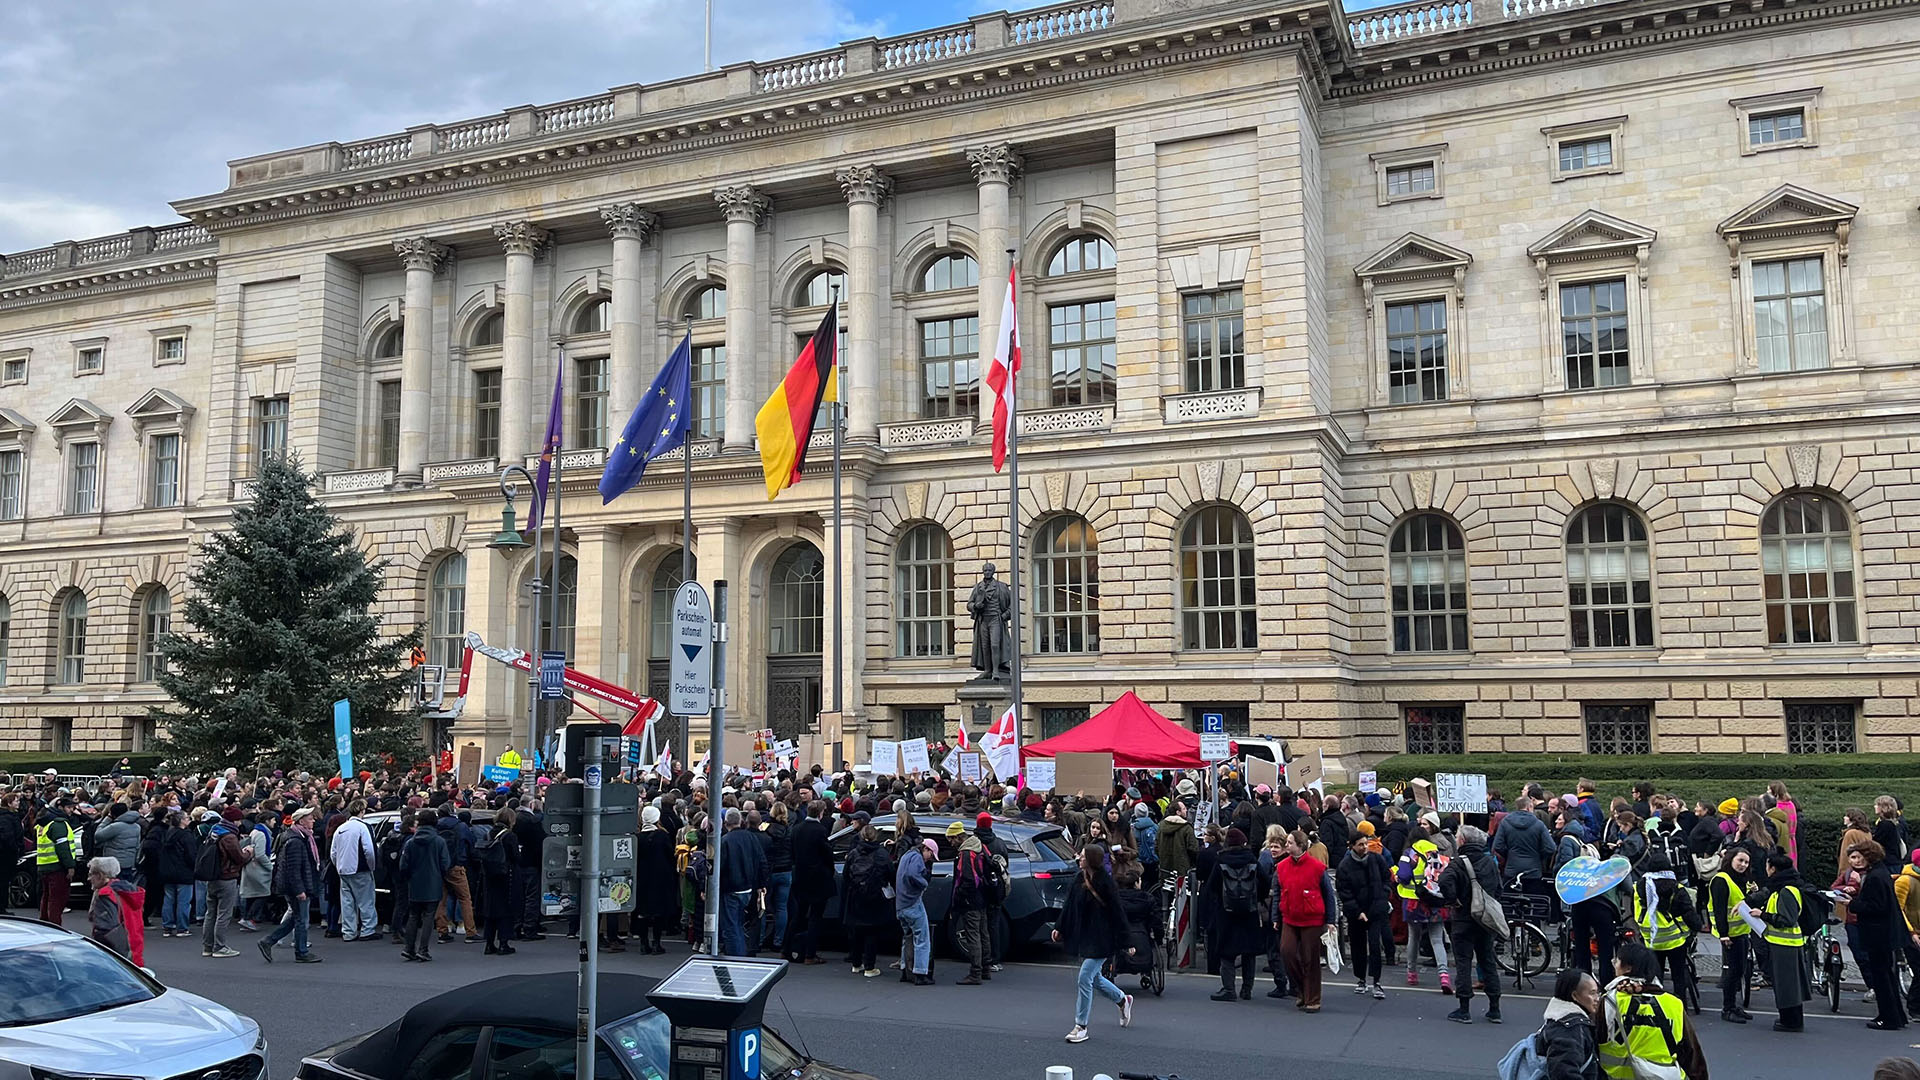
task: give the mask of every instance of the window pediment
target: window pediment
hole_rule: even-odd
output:
[[[1409,281],[1451,279],[1461,281],[1473,258],[1469,253],[1416,233],[1407,233],[1355,267],[1354,273],[1370,292],[1374,285]]]
[[[13,442],[23,441],[30,438],[36,426],[29,418],[14,410],[0,407],[0,441]]]
[[[1791,184],[1783,184],[1720,223],[1716,231],[1725,238],[1731,251],[1737,255],[1742,243],[1755,240],[1831,234],[1839,239],[1842,259],[1846,254],[1846,243],[1858,206]]]
[[[103,435],[112,420],[111,415],[93,403],[83,398],[74,398],[48,418],[48,425],[54,429],[57,439],[63,443],[71,438]]]
[[[170,391],[159,388],[152,388],[126,410],[138,429],[144,429],[150,425],[183,424],[193,413],[195,408]]]
[[[1528,248],[1528,255],[1537,262],[1600,258],[1634,254],[1644,263],[1647,249],[1657,238],[1657,231],[1589,208]]]

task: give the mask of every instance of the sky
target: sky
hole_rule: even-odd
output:
[[[317,4],[264,0],[0,0],[0,253],[178,221],[168,201],[216,192],[226,187],[226,160],[284,149],[398,132],[413,124],[466,120],[519,104],[541,104],[594,94],[616,85],[659,82],[701,70],[704,8],[699,0],[333,0]],[[867,36],[883,36],[956,22],[993,5],[942,0],[714,0],[714,64],[784,57]]]

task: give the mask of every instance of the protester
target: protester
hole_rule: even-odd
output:
[[[131,956],[131,949],[128,928],[121,904],[110,887],[110,883],[117,879],[121,869],[118,859],[111,856],[98,856],[88,861],[88,882],[91,892],[88,914],[90,937],[122,955]]]
[[[1255,957],[1261,950],[1261,933],[1273,878],[1259,873],[1258,856],[1248,846],[1247,835],[1236,827],[1225,830],[1223,847],[1212,861],[1212,872],[1205,885],[1202,900],[1209,924],[1208,956],[1217,957],[1221,988],[1212,995],[1213,1001],[1249,1000],[1252,994]],[[1235,964],[1241,974],[1236,996]]]
[[[930,970],[931,954],[930,927],[924,896],[930,882],[929,851],[932,841],[925,848],[908,835],[901,838],[896,854],[894,884],[894,907],[902,938],[900,959],[901,981],[920,986],[934,985]]]
[[[752,943],[747,939],[746,922],[748,910],[755,898],[764,892],[767,880],[765,848],[756,834],[747,830],[744,815],[736,808],[726,810],[720,850],[720,880],[722,889],[721,936],[722,949],[729,956],[752,956]]]
[[[510,807],[497,811],[486,835],[478,839],[475,850],[481,873],[481,907],[484,918],[485,955],[513,955],[511,930],[516,914],[511,904],[514,872],[521,854],[516,827],[518,814]],[[673,872],[672,849],[664,834],[647,822],[636,841],[636,912],[646,909],[650,892],[666,891],[672,898],[677,913],[677,891],[672,888]],[[656,924],[652,931],[653,952],[658,950],[660,929]],[[649,806],[643,813],[643,823],[650,814],[657,822],[658,810]]]
[[[858,837],[848,856],[842,878],[841,910],[851,938],[850,960],[854,974],[874,979],[881,974],[876,965],[878,944],[883,928],[895,924],[893,904],[886,894],[894,878],[894,867],[876,829],[863,821]]]
[[[1438,859],[1439,851],[1431,841],[1423,838],[1412,842],[1399,858],[1396,870],[1396,891],[1403,906],[1403,916],[1407,929],[1406,985],[1419,986],[1420,941],[1423,937],[1431,945],[1442,993],[1451,994],[1453,989],[1447,951],[1444,900],[1430,888],[1429,861]]]
[[[1455,949],[1452,988],[1458,1006],[1446,1019],[1465,1024],[1473,1022],[1470,1007],[1474,991],[1476,966],[1488,1000],[1485,1018],[1494,1025],[1503,1022],[1500,1009],[1501,985],[1494,954],[1494,934],[1474,917],[1472,899],[1476,888],[1485,893],[1487,901],[1496,904],[1500,889],[1498,865],[1486,849],[1487,841],[1484,831],[1470,825],[1459,829],[1459,851],[1439,876],[1439,890],[1452,915],[1450,929]]]
[[[1101,973],[1105,962],[1117,954],[1132,952],[1126,941],[1129,929],[1115,884],[1107,872],[1107,853],[1094,844],[1081,851],[1078,874],[1068,889],[1059,924],[1051,935],[1053,941],[1064,944],[1080,959],[1074,1026],[1065,1037],[1070,1044],[1087,1041],[1093,995],[1097,992],[1118,1006],[1121,1027],[1131,1026],[1133,997],[1124,993]],[[1253,862],[1251,851],[1246,851],[1244,833],[1240,833],[1239,847],[1249,865]],[[1248,983],[1252,982],[1249,955]]]
[[[1766,943],[1773,991],[1779,1016],[1772,1028],[1778,1032],[1801,1032],[1804,1028],[1804,1003],[1811,998],[1811,960],[1806,949],[1806,936],[1800,927],[1806,886],[1793,862],[1783,851],[1769,857],[1766,863],[1767,874],[1764,883],[1764,905],[1757,914],[1768,927],[1762,936]]]
[[[1751,964],[1751,927],[1734,910],[1742,901],[1751,904],[1754,888],[1751,877],[1751,856],[1747,850],[1735,848],[1730,850],[1708,884],[1708,929],[1721,943],[1722,969],[1720,984],[1722,995],[1722,1019],[1735,1024],[1747,1024],[1752,1018],[1743,1005]]]
[[[1348,960],[1355,980],[1354,993],[1370,992],[1375,999],[1384,1001],[1386,994],[1379,980],[1385,954],[1392,944],[1390,921],[1393,895],[1389,881],[1390,872],[1383,856],[1372,851],[1370,838],[1362,832],[1355,832],[1344,857],[1334,872],[1339,909],[1347,921]]]
[[[341,935],[344,942],[377,937],[378,927],[373,875],[375,853],[370,831],[362,818],[367,808],[364,800],[357,799],[347,805],[345,818],[334,830],[329,847],[332,865],[339,881],[339,904],[341,915]],[[439,889],[434,889],[432,894],[438,899]]]
[[[238,807],[230,806],[208,831],[208,843],[202,846],[195,865],[195,880],[207,886],[208,906],[202,933],[203,957],[229,958],[240,955],[226,944],[226,931],[236,909],[239,897],[239,878],[255,851],[250,844],[243,846],[237,826],[243,816]]]
[[[187,822],[187,815],[175,809],[168,816],[158,854],[159,882],[165,893],[162,911],[163,937],[187,936],[193,904],[195,868],[198,859],[199,835]]]
[[[57,926],[63,924],[63,918],[70,899],[71,877],[75,861],[74,839],[69,815],[73,808],[74,801],[71,796],[60,796],[48,807],[46,816],[36,824],[36,866],[40,903],[40,920]]]
[[[1884,853],[1876,841],[1869,840],[1852,847],[1847,854],[1862,872],[1859,890],[1852,898],[1850,908],[1856,918],[1865,961],[1862,965],[1862,975],[1872,992],[1878,1015],[1867,1026],[1880,1030],[1900,1030],[1907,1026],[1908,1018],[1903,1006],[1903,994],[1896,965],[1896,950],[1905,938],[1904,923],[1885,862]]]
[[[320,891],[319,851],[311,828],[315,811],[310,806],[293,811],[290,826],[273,867],[273,888],[287,903],[287,913],[279,925],[255,944],[267,963],[273,963],[272,948],[291,934],[293,938],[296,963],[317,963],[322,959],[311,952],[309,942],[309,914],[311,901]]]
[[[1707,1064],[1694,1027],[1686,1022],[1685,1010],[1678,998],[1665,991],[1660,982],[1658,963],[1651,951],[1634,941],[1621,944],[1615,959],[1615,978],[1605,987],[1603,1035],[1598,1051],[1602,1069],[1609,1077],[1634,1077],[1642,1074],[1632,1063],[1636,1060],[1658,1067],[1678,1066],[1685,1080],[1708,1080]]]
[[[1536,1046],[1546,1068],[1544,1080],[1602,1080],[1595,1026],[1602,1017],[1600,986],[1592,975],[1582,969],[1569,967],[1556,975],[1553,995],[1546,1005],[1543,1024],[1536,1035]]]
[[[826,962],[817,955],[826,906],[834,890],[834,858],[824,817],[828,810],[825,801],[800,802],[795,812],[801,817],[791,828],[793,875],[789,901],[786,959],[804,964],[820,964]]]
[[[451,865],[449,850],[436,825],[428,816],[416,819],[414,831],[402,850],[398,867],[398,878],[405,881],[407,889],[409,940],[401,955],[406,961],[427,962],[432,960],[430,949],[433,940],[434,915],[442,900],[447,872]]]
[[[1296,1007],[1309,1014],[1321,1010],[1321,947],[1324,928],[1333,920],[1336,907],[1333,887],[1324,863],[1307,852],[1311,842],[1305,832],[1297,828],[1286,837],[1285,856],[1276,867],[1276,892],[1282,951],[1289,978],[1297,994]]]

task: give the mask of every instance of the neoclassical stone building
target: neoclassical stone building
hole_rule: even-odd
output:
[[[175,203],[186,222],[6,256],[0,293],[0,743],[12,748],[140,746],[154,660],[197,539],[224,526],[261,455],[291,448],[323,475],[327,501],[392,568],[385,611],[395,628],[428,622],[435,659],[457,664],[460,635],[526,647],[531,556],[495,553],[499,467],[534,452],[557,377],[565,398],[563,605],[554,634],[582,669],[643,691],[664,681],[664,601],[680,578],[678,468],[658,464],[640,487],[603,508],[594,489],[606,447],[682,332],[693,333],[697,577],[733,582],[730,725],[799,732],[830,708],[833,634],[845,649],[843,723],[859,733],[950,731],[971,642],[962,602],[983,561],[1007,562],[1006,480],[990,471],[979,388],[1012,252],[1021,272],[1026,725],[1030,738],[1066,726],[1129,687],[1178,718],[1219,708],[1234,727],[1324,749],[1347,768],[1397,750],[1907,751],[1920,741],[1920,419],[1912,286],[1920,277],[1920,7],[1908,0],[1446,0],[1349,15],[1329,0],[1116,0],[1055,7],[387,136],[237,160],[226,191]],[[833,591],[824,453],[800,485],[769,504],[752,444],[754,413],[840,286],[847,396],[844,588]],[[459,732],[496,748],[521,740],[526,689],[481,663]]]

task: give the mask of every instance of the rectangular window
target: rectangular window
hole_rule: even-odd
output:
[[[67,508],[69,514],[85,514],[97,512],[98,506],[99,443],[94,442],[73,443],[68,449],[69,473]]]
[[[24,515],[24,450],[13,449],[0,452],[0,520],[19,520]]]
[[[268,460],[285,454],[288,447],[288,428],[290,413],[290,400],[284,396],[257,400],[255,404],[256,471]]]
[[[1243,290],[1235,288],[1213,293],[1188,294],[1181,297],[1185,368],[1185,390],[1190,393],[1242,389],[1245,384],[1245,348]]]
[[[1089,709],[1085,706],[1060,706],[1056,707],[1042,707],[1040,711],[1041,739],[1051,738],[1065,732],[1089,719]]]
[[[694,346],[691,385],[694,412],[691,420],[693,437],[699,439],[716,439],[722,437],[725,423],[727,352],[724,344]]]
[[[477,371],[473,372],[475,409],[474,430],[474,456],[481,458],[497,457],[500,449],[500,418],[502,374],[499,369]]]
[[[186,354],[186,338],[182,336],[171,336],[156,339],[155,352],[155,364],[167,364],[183,362]]]
[[[46,720],[47,745],[49,752],[63,754],[72,753],[73,720],[69,718],[50,718]]]
[[[1558,144],[1559,172],[1562,176],[1610,168],[1613,163],[1613,144],[1611,136],[1602,137],[1564,141]]]
[[[1787,702],[1784,707],[1787,744],[1789,754],[1857,753],[1857,702],[1823,702],[1819,703]]]
[[[157,721],[150,717],[128,718],[126,725],[128,751],[136,753],[150,751],[157,745]]]
[[[377,465],[390,468],[398,466],[401,425],[401,382],[397,380],[385,380],[376,383],[378,422],[378,442]]]
[[[1436,167],[1431,161],[1397,167],[1391,167],[1386,170],[1386,192],[1389,197],[1412,195],[1433,192],[1436,185]]]
[[[1630,381],[1630,362],[1625,279],[1609,281],[1562,285],[1560,289],[1562,330],[1567,390],[1629,385]]]
[[[1389,402],[1394,403],[1414,403],[1446,400],[1448,396],[1447,317],[1446,301],[1437,298],[1386,305]]]
[[[10,385],[26,383],[28,374],[28,357],[22,355],[8,357],[0,362],[0,385]]]
[[[101,373],[104,369],[104,347],[87,347],[79,350],[76,359],[76,374],[84,375]]]
[[[1049,308],[1050,403],[1056,407],[1105,404],[1113,401],[1116,377],[1115,302],[1110,299],[1053,306]]]
[[[576,360],[576,419],[575,448],[595,448],[607,445],[608,409],[608,381],[607,360],[602,358]]]
[[[1644,755],[1652,752],[1650,715],[1651,707],[1645,704],[1588,703],[1583,706],[1588,753],[1611,755]]]
[[[1806,140],[1805,114],[1802,108],[1752,115],[1748,119],[1748,136],[1750,147],[1760,149],[1786,143],[1798,143]]]
[[[1221,714],[1224,734],[1231,736],[1251,736],[1250,717],[1250,707],[1244,704],[1201,703],[1187,705],[1187,719],[1189,727],[1196,732],[1204,729],[1204,714],[1215,713]]]
[[[945,732],[945,709],[940,707],[907,707],[902,710],[902,738],[909,740],[923,738],[931,743],[943,739]]]
[[[956,318],[921,321],[920,328],[924,417],[973,416],[978,409],[978,317],[970,315]]]
[[[172,507],[180,504],[180,436],[176,434],[154,435],[150,441],[150,479],[147,504],[152,507]]]
[[[1819,255],[1752,263],[1755,343],[1761,372],[1781,372],[1825,369],[1829,363],[1823,259]]]
[[[1406,733],[1406,752],[1412,754],[1464,754],[1464,708],[1460,706],[1407,706],[1404,714]]]

